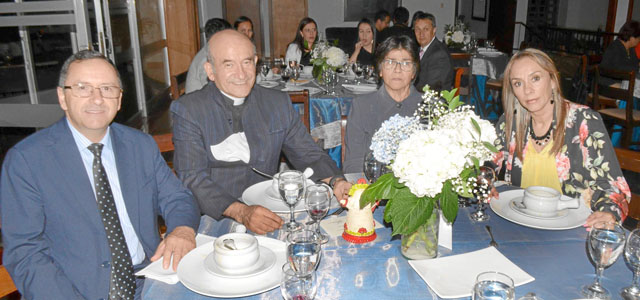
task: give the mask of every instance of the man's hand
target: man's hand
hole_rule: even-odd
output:
[[[157,260],[162,257],[163,259],[163,268],[167,269],[171,263],[171,259],[173,256],[173,270],[176,271],[180,260],[190,251],[195,248],[196,244],[195,239],[195,231],[191,228],[187,226],[178,226],[161,241],[154,255],[150,259],[152,262]]]
[[[599,222],[604,222],[615,223],[616,219],[613,214],[608,212],[596,211],[597,212],[593,212],[586,220],[586,224],[585,222],[584,227],[587,227],[587,230],[591,230],[589,229],[595,224]]]
[[[249,206],[240,202],[236,202],[232,204],[225,210],[224,215],[232,218],[247,227],[248,229],[257,234],[265,234],[276,230],[282,227],[283,223],[282,219],[267,208],[257,205],[253,205]]]
[[[335,182],[334,186],[333,191],[338,201],[349,198],[348,197],[348,193],[352,185],[352,184],[347,181],[343,179],[339,179]]]

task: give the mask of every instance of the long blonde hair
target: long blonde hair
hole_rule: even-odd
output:
[[[552,97],[554,101],[554,117],[556,120],[551,151],[554,155],[558,153],[564,144],[565,122],[567,111],[567,106],[562,95],[559,74],[553,62],[549,56],[538,49],[528,48],[518,52],[510,59],[504,72],[502,98],[503,106],[505,109],[505,146],[508,148],[511,141],[514,122],[515,120],[515,154],[522,160],[522,154],[525,140],[527,136],[527,130],[531,116],[530,112],[522,106],[514,94],[511,84],[511,71],[514,63],[518,60],[524,58],[530,58],[535,62],[543,69],[548,72],[556,87],[556,91],[552,91]]]

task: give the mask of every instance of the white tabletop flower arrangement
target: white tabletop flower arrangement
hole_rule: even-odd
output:
[[[471,42],[471,34],[469,30],[468,24],[465,23],[459,20],[456,20],[453,25],[449,24],[445,25],[445,35],[444,39],[446,44],[449,48],[462,49]]]
[[[437,231],[437,227],[429,226],[429,219],[434,221],[438,205],[448,222],[453,222],[456,217],[458,209],[458,196],[471,197],[478,168],[483,162],[491,159],[496,150],[494,143],[497,137],[494,126],[489,122],[478,117],[470,106],[464,105],[455,94],[455,90],[441,92],[442,99],[426,86],[421,104],[413,117],[393,116],[382,124],[379,130],[374,134],[370,148],[378,161],[388,164],[392,172],[383,175],[364,192],[360,200],[361,208],[380,199],[388,199],[384,213],[384,220],[393,224],[393,234],[403,234],[403,254],[410,258],[415,258],[404,252],[417,239],[425,240],[426,231]],[[425,241],[427,247],[436,247],[428,251],[437,251],[437,232],[435,242],[432,238]],[[405,244],[404,235],[409,237]],[[430,258],[436,255],[432,252]]]
[[[348,58],[346,53],[341,49],[335,46],[331,46],[326,43],[322,43],[318,42],[314,47],[311,54],[311,60],[310,60],[313,65],[313,76],[320,80],[323,70],[330,69],[335,70],[343,66],[347,63]]]

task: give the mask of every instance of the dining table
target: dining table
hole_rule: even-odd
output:
[[[493,104],[500,95],[496,92],[490,92],[485,100],[485,88],[486,82],[490,79],[501,80],[509,58],[507,54],[494,49],[480,48],[472,57],[470,61],[471,72],[473,76],[473,82],[471,96],[468,103],[476,106],[476,112],[481,118],[496,122],[500,116],[501,112],[496,110]],[[499,101],[498,107],[502,105]]]
[[[452,226],[452,249],[439,247],[438,258],[467,253],[489,247],[490,238],[484,226],[491,226],[499,252],[536,280],[515,288],[516,299],[532,292],[542,299],[582,299],[580,292],[582,286],[593,282],[595,278],[595,268],[589,258],[586,241],[589,233],[582,227],[565,230],[542,230],[519,225],[503,218],[488,209],[489,220],[482,222],[471,221],[469,216],[477,207],[461,207]],[[400,237],[391,235],[392,230],[389,223],[376,230],[377,237],[374,241],[362,244],[354,244],[346,241],[339,235],[330,237],[328,242],[322,246],[321,258],[317,270],[317,299],[440,299],[411,266],[400,250]],[[186,288],[182,283],[168,284],[147,278],[144,285],[143,299],[213,299]],[[604,271],[601,282],[618,300],[620,289],[631,284],[632,274],[621,255],[615,263]],[[217,237],[234,230],[238,224],[228,219],[216,220],[203,216],[197,233]],[[280,287],[268,291],[239,299],[282,299]],[[287,233],[284,229],[267,233],[266,237],[285,241]],[[382,225],[384,206],[375,209],[374,219]],[[310,220],[306,212],[298,212],[296,219],[303,222]],[[518,188],[505,185],[498,188],[501,192]],[[349,174],[350,180],[361,175]],[[448,270],[433,270],[433,272],[445,272]]]

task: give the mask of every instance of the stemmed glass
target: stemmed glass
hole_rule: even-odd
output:
[[[320,222],[327,213],[329,209],[331,198],[331,192],[327,185],[321,184],[316,184],[307,187],[305,201],[307,210],[310,216],[314,221],[316,228],[315,232],[318,237],[319,242],[323,244],[328,242],[328,236],[321,233],[320,228]]]
[[[489,220],[490,216],[484,212],[485,208],[485,204],[489,201],[493,187],[494,182],[496,177],[495,172],[492,168],[484,166],[480,166],[477,175],[473,184],[473,193],[477,200],[477,211],[470,214],[470,220],[477,222],[485,221]]]
[[[498,272],[492,271],[481,273],[477,276],[475,286],[474,284],[472,300],[485,300],[496,299],[513,300],[515,297],[514,282],[508,275]]]
[[[282,275],[280,284],[282,297],[286,300],[309,300],[314,299],[317,291],[316,274],[313,272],[307,276],[299,277],[287,262],[282,267]]]
[[[285,65],[284,60],[284,58],[274,58],[273,67],[278,69],[278,73],[282,71],[285,68],[281,67]]]
[[[303,230],[289,233],[287,237],[287,257],[292,270],[300,277],[309,275],[314,272],[317,267],[321,254],[321,246],[318,235],[314,231],[308,230]]]
[[[373,154],[373,150],[369,150],[365,155],[363,168],[364,174],[366,178],[370,183],[374,183],[378,178],[384,174],[389,172],[387,165],[383,163],[378,161]]]
[[[268,62],[263,62],[260,66],[260,74],[262,75],[264,80],[268,79],[267,78],[267,76],[270,70],[270,63]]]
[[[289,60],[288,63],[290,69],[293,69],[298,67],[298,61],[296,60]]]
[[[628,263],[631,267],[633,272],[633,278],[632,285],[621,290],[621,296],[625,299],[640,299],[640,229],[634,229],[629,235],[626,242],[624,250],[624,254],[626,259]]]
[[[291,69],[285,68],[281,70],[281,77],[286,86],[286,84],[289,80],[292,74],[291,73]]]
[[[355,62],[352,65],[353,70],[355,74],[355,78],[356,84],[358,84],[360,83],[360,79],[359,79],[363,72],[363,66],[361,63]]]
[[[291,68],[291,78],[293,79],[294,85],[298,86],[297,85],[297,81],[300,75],[300,69],[297,65]]]
[[[367,82],[371,81],[370,80],[374,75],[374,67],[371,65],[365,65],[364,68],[363,72],[364,76],[364,80]]]
[[[305,187],[305,179],[302,172],[295,170],[288,170],[280,173],[278,179],[278,185],[280,194],[283,200],[290,208],[290,219],[286,226],[288,232],[299,230],[303,227],[301,224],[295,221],[294,214],[294,207],[303,196]]]
[[[623,250],[625,242],[625,232],[618,224],[610,222],[597,222],[591,228],[587,241],[589,254],[596,268],[596,278],[593,284],[583,286],[582,291],[582,295],[587,298],[596,299],[611,299],[611,295],[609,291],[600,284],[600,279],[604,270],[615,262]]]

